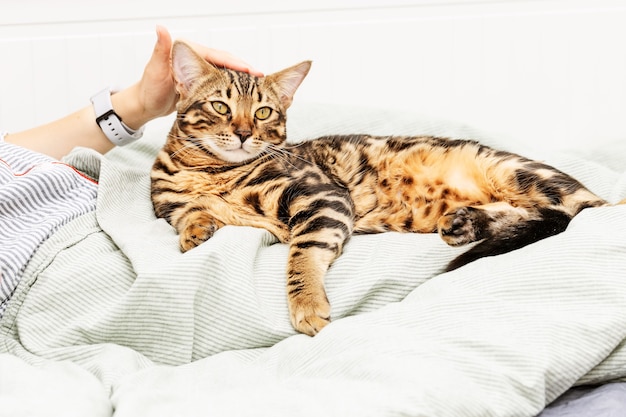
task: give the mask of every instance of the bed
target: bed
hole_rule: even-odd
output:
[[[284,291],[287,248],[265,230],[228,226],[195,250],[180,254],[174,229],[153,215],[149,194],[149,168],[166,134],[166,124],[149,128],[143,140],[102,156],[82,148],[73,152],[67,160],[100,180],[97,210],[68,224],[36,252],[0,325],[0,415],[21,416],[289,416],[329,415],[344,416],[610,416],[626,408],[626,322],[626,205],[585,210],[575,218],[565,232],[506,255],[481,259],[453,272],[441,273],[447,262],[464,249],[447,247],[436,234],[383,234],[354,236],[328,273],[326,284],[334,321],[314,338],[296,333],[289,323]],[[290,140],[295,142],[331,132],[420,133],[466,138],[537,157],[571,174],[612,203],[626,197],[626,142],[581,153],[527,150],[521,141],[494,135],[467,125],[386,110],[295,102],[289,117]]]
[[[284,292],[287,249],[265,230],[227,226],[202,246],[181,255],[174,230],[153,214],[149,196],[149,169],[171,123],[171,118],[148,124],[143,140],[103,155],[77,148],[66,160],[100,181],[97,210],[68,224],[38,250],[0,323],[0,416],[183,416],[318,416],[591,417],[622,416],[626,405],[626,204],[584,210],[563,233],[501,256],[485,258],[450,273],[442,273],[447,262],[466,249],[447,247],[435,234],[387,234],[354,236],[328,273],[326,287],[332,306],[332,323],[314,338],[295,333],[289,322]],[[296,3],[283,0],[228,2],[187,1],[186,8],[155,0],[148,11],[141,2],[110,0],[107,8],[87,8],[81,0],[38,1],[23,0],[0,13],[0,54],[11,63],[0,66],[0,129],[12,131],[43,123],[88,104],[88,96],[109,84],[123,86],[135,81],[152,48],[155,23],[167,26],[176,35],[234,52],[264,71],[277,70],[305,59],[314,59],[313,69],[299,90],[289,114],[289,140],[293,142],[336,133],[425,134],[472,139],[547,162],[572,175],[613,204],[626,198],[626,110],[625,7],[620,0],[483,1],[379,0],[339,0]],[[382,86],[381,73],[403,82],[371,90],[371,80]]]

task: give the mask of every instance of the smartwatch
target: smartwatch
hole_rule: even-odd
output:
[[[133,142],[141,138],[143,134],[144,127],[143,126],[137,130],[133,130],[123,123],[121,117],[112,109],[111,94],[111,90],[108,88],[103,90],[91,97],[92,102],[96,118],[96,122],[107,137],[115,146],[123,146]]]

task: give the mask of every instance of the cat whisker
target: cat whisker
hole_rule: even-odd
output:
[[[270,149],[266,149],[266,150],[262,152],[259,156],[259,158],[268,159],[272,159],[279,162],[283,167],[285,170],[287,167],[286,163],[288,163],[293,169],[293,164],[291,164],[289,160],[283,155]]]
[[[191,145],[187,145],[187,146],[181,148],[174,152],[170,154],[170,157],[173,157],[181,154],[185,154],[188,153],[189,148],[190,150]]]
[[[177,155],[187,153],[193,148],[197,148],[197,144],[201,141],[197,138],[183,137],[178,137],[173,135],[169,135],[170,137],[182,140],[189,141],[185,145],[174,152],[169,156],[173,157]]]
[[[205,139],[213,138],[217,137],[214,135],[206,136],[202,138],[198,138],[187,136],[180,136],[169,134],[169,138],[171,138],[189,142],[172,154],[171,156],[174,156],[184,151],[186,151],[192,148],[196,148],[200,147]]]
[[[312,162],[290,151],[289,149],[294,148],[300,146],[300,144],[297,144],[297,145],[286,148],[279,147],[275,145],[271,145],[267,148],[269,149],[280,154],[285,157],[292,157],[297,159],[309,165],[313,165]]]
[[[291,168],[298,168],[292,163],[291,157],[296,157],[302,160],[305,160],[297,156],[284,150],[285,149],[270,146],[266,151],[266,155],[273,159],[278,161],[282,164],[284,168],[290,167]]]

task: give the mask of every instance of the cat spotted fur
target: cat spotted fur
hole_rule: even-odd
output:
[[[309,71],[310,62],[304,62],[263,78],[209,65],[184,43],[175,42],[172,53],[172,66],[178,92],[177,117],[164,146],[156,158],[151,175],[151,194],[156,215],[168,221],[179,232],[181,251],[187,251],[207,240],[223,225],[238,225],[265,228],[290,246],[286,270],[287,298],[292,325],[301,332],[314,336],[330,321],[330,307],[324,288],[324,275],[353,233],[403,232],[438,233],[445,242],[454,246],[477,242],[473,247],[450,262],[446,270],[452,270],[482,257],[505,253],[565,230],[570,220],[584,208],[607,204],[573,178],[547,165],[510,153],[493,149],[469,140],[456,140],[425,136],[406,137],[357,135],[324,137],[292,145],[286,144],[286,112],[298,87]]]

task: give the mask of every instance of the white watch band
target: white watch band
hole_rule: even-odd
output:
[[[123,123],[121,117],[112,109],[111,92],[108,88],[103,90],[91,97],[92,102],[96,118],[96,122],[100,127],[103,132],[112,143],[118,146],[123,146],[133,142],[141,138],[143,134],[144,127],[134,130],[130,128]]]

